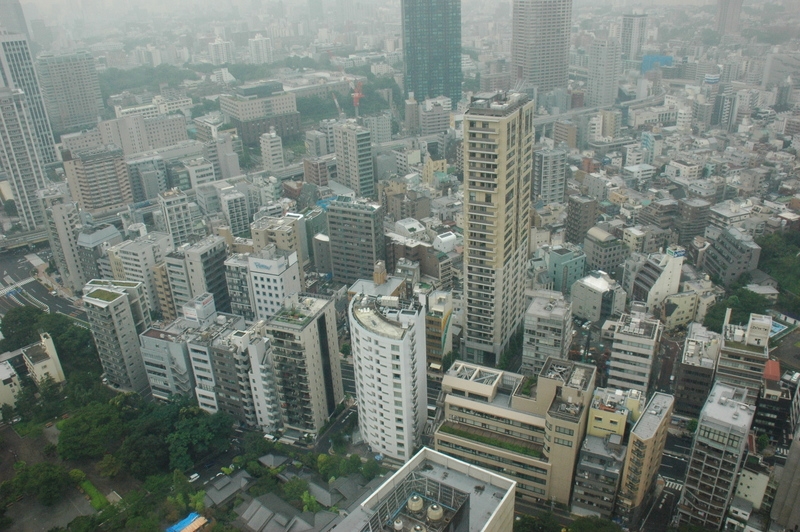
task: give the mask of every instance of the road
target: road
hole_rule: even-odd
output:
[[[49,258],[49,250],[45,247],[38,249],[41,257],[27,248],[0,253],[0,316],[4,314],[13,308],[28,305],[35,305],[53,312],[64,314],[86,322],[86,316],[83,310],[74,306],[70,300],[62,297],[52,295],[49,289],[33,278],[36,274],[34,263],[38,264],[40,260],[46,263]]]
[[[357,406],[351,406],[343,411],[339,416],[335,422],[331,425],[327,431],[319,436],[314,447],[314,452],[319,453],[327,453],[331,446],[329,439],[330,435],[334,434],[343,430],[345,424],[349,421],[351,417],[357,415]]]
[[[675,484],[669,483],[659,495],[644,520],[641,529],[650,532],[666,532],[671,523],[674,515],[674,510],[680,497],[680,493]]]

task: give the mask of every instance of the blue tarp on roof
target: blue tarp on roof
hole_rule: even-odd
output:
[[[166,529],[166,532],[180,532],[192,523],[196,519],[200,517],[199,513],[194,512],[189,514],[186,518]]]

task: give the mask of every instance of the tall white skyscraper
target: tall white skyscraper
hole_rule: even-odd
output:
[[[58,161],[51,126],[44,105],[32,57],[25,36],[17,33],[12,33],[0,27],[0,85],[12,89],[18,89],[22,90],[28,102],[29,113],[38,146],[41,162],[46,165]],[[0,25],[4,18],[0,17]]]
[[[426,403],[427,399],[425,341],[425,308],[418,302],[404,302],[397,299],[358,294],[350,303],[350,323],[359,414],[360,432],[373,451],[396,460],[406,461],[420,444],[427,414]]]
[[[0,167],[8,174],[23,230],[33,230],[44,224],[43,210],[37,192],[45,187],[46,181],[43,164],[39,156],[35,126],[31,116],[27,98],[21,90],[0,87]]]
[[[281,137],[277,134],[274,128],[270,128],[270,131],[261,135],[260,142],[263,169],[268,172],[273,172],[281,169],[285,167],[282,142]]]
[[[613,105],[616,100],[618,89],[618,81],[621,71],[621,59],[620,46],[618,40],[596,40],[591,46],[589,52],[589,70],[588,74],[586,102],[587,107],[597,107]]]
[[[646,37],[647,15],[643,14],[627,14],[623,16],[621,34],[621,51],[626,60],[636,60],[641,58],[643,45]]]
[[[513,0],[512,53],[512,75],[526,87],[536,87],[539,93],[545,93],[557,88],[566,88],[568,81],[568,58],[570,42],[571,26],[572,0]]]
[[[251,64],[266,64],[274,62],[272,43],[270,38],[264,37],[260,34],[258,34],[253,38],[248,40]]]
[[[494,365],[523,319],[525,278],[530,223],[534,103],[523,94],[511,93],[497,93],[491,99],[474,98],[464,116],[464,217],[466,226],[464,233],[464,277],[466,328],[466,360],[486,365]]]

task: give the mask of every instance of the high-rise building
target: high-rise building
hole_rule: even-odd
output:
[[[653,365],[660,343],[663,326],[658,320],[641,313],[623,314],[618,321],[612,324],[610,332],[613,338],[611,352],[608,385],[624,389],[636,389],[647,395],[649,389]]]
[[[37,134],[29,105],[29,101],[20,89],[11,89],[0,86],[0,168],[4,169],[9,178],[21,224],[24,230],[33,230],[43,226],[45,222],[42,206],[38,198],[38,191],[46,187],[46,180],[43,164],[37,144]],[[0,45],[7,43],[0,41]]]
[[[728,308],[724,319],[719,357],[715,378],[717,382],[724,383],[747,391],[746,397],[742,400],[754,406],[762,385],[762,377],[766,363],[769,359],[769,339],[772,328],[772,317],[767,315],[751,314],[747,325],[736,324],[730,323],[732,309]]]
[[[28,113],[42,164],[50,164],[58,161],[53,135],[43,100],[28,43],[23,35],[5,30],[0,26],[0,86],[4,86],[9,89],[18,89],[22,91],[27,101]]]
[[[402,301],[394,298],[357,294],[350,303],[349,316],[355,371],[356,391],[359,408],[359,426],[361,434],[372,451],[402,462],[406,461],[420,445],[427,416],[427,387],[425,345],[425,307],[416,301]]]
[[[722,231],[720,235],[714,240],[705,254],[702,266],[711,276],[716,276],[727,286],[740,278],[742,274],[751,272],[757,268],[761,252],[761,248],[753,239],[751,235],[734,226],[730,226]]]
[[[158,201],[161,207],[161,214],[166,231],[172,236],[173,242],[176,247],[188,242],[195,236],[194,226],[194,222],[188,198],[185,193],[176,188],[173,189],[159,194]]]
[[[303,433],[317,434],[335,410],[337,404],[344,399],[336,322],[336,311],[332,300],[306,295],[296,295],[266,324],[266,333],[272,337],[273,358],[279,398],[282,411],[282,423],[285,429],[293,429]]]
[[[627,454],[618,497],[616,502],[617,514],[626,528],[637,530],[655,494],[657,478],[665,445],[674,405],[674,397],[657,391],[652,397],[631,431],[627,448]]]
[[[159,311],[160,307],[156,286],[154,267],[164,261],[165,256],[173,250],[172,238],[168,233],[153,232],[132,240],[128,240],[108,248],[107,254],[114,279],[139,282],[144,286],[150,310]]]
[[[208,51],[210,60],[213,65],[218,65],[231,64],[235,62],[234,49],[232,41],[226,41],[219,37],[214,41],[208,43]]]
[[[679,200],[679,214],[675,221],[675,228],[678,233],[678,242],[681,246],[688,247],[693,241],[695,236],[702,236],[708,223],[711,204],[707,201],[697,198],[683,198]]]
[[[248,259],[248,266],[249,282],[254,313],[257,319],[266,319],[271,317],[282,309],[287,298],[302,291],[297,253],[278,249],[275,245],[271,244],[258,252],[250,255]]]
[[[658,253],[650,254],[645,258],[640,254],[635,254],[643,259],[639,262],[630,260],[626,262],[623,284],[632,301],[644,303],[646,312],[656,313],[666,298],[679,292],[682,267],[686,250],[677,246],[671,246],[666,253]],[[633,265],[631,269],[627,267]]]
[[[675,376],[675,385],[676,413],[694,419],[698,418],[708,396],[708,392],[713,386],[715,373],[721,345],[720,335],[705,328],[699,323],[694,322],[689,325],[681,360],[676,367]]]
[[[82,277],[78,253],[77,243],[80,226],[82,222],[79,207],[72,201],[65,183],[40,190],[39,196],[44,212],[49,242],[55,264],[62,278],[62,285],[75,293],[82,289],[86,280]]]
[[[603,271],[615,277],[617,272],[622,266],[629,254],[629,248],[625,245],[624,241],[617,238],[608,232],[596,226],[589,229],[583,241],[585,255],[586,257],[586,267],[588,271]]]
[[[564,203],[566,184],[567,152],[559,149],[546,149],[534,151],[532,198],[534,202],[541,201],[546,204],[555,203]]]
[[[92,55],[85,50],[69,54],[45,54],[38,57],[36,66],[42,96],[53,131],[57,133],[72,129],[92,127],[96,125],[104,107],[97,72]]]
[[[303,159],[304,181],[322,187],[327,186],[329,177],[327,160],[321,157],[307,157]]]
[[[381,205],[362,200],[355,201],[340,197],[339,199],[330,203],[328,214],[329,235],[334,280],[350,285],[359,279],[371,279],[376,262],[386,259],[386,247],[383,229],[384,210]]]
[[[441,364],[442,358],[453,350],[453,333],[451,325],[453,318],[453,304],[452,293],[448,291],[435,291],[428,295],[428,300],[426,318],[426,351],[428,364]]]
[[[282,140],[276,133],[274,128],[271,128],[269,133],[262,134],[260,138],[260,142],[263,170],[270,173],[283,169],[285,165],[284,160]]]
[[[586,428],[588,412],[595,385],[596,369],[591,365],[562,360],[549,359],[537,378],[462,362],[457,360],[443,378],[441,391],[445,394],[444,419],[434,434],[435,449],[470,463],[493,471],[518,482],[518,498],[527,501],[551,501],[561,504],[569,504],[575,465]]]
[[[621,73],[621,56],[619,42],[614,39],[595,40],[589,48],[589,68],[587,84],[586,107],[603,107],[613,105],[617,99],[618,85],[618,80]]]
[[[745,403],[747,391],[717,381],[710,393],[699,417],[685,482],[678,505],[678,518],[681,525],[688,524],[711,530],[720,530],[724,522],[728,506],[733,498],[740,469],[747,451],[747,442],[755,408]]]
[[[623,287],[603,271],[593,271],[573,284],[571,288],[571,299],[574,316],[597,323],[620,314],[624,311],[626,302],[626,295]]]
[[[566,359],[572,338],[572,320],[571,303],[566,300],[561,292],[543,290],[536,292],[525,314],[524,323],[524,335],[521,372],[527,375],[538,375],[547,359]]]
[[[589,230],[594,227],[597,220],[598,212],[598,203],[596,199],[586,196],[580,196],[574,195],[568,198],[565,241],[574,244],[582,244]]]
[[[491,98],[474,98],[464,117],[464,166],[465,186],[464,217],[466,221],[464,247],[464,282],[466,306],[466,360],[493,366],[522,321],[524,314],[524,288],[530,221],[534,103],[519,93],[496,93]]]
[[[375,197],[375,180],[372,156],[371,132],[367,129],[358,125],[353,121],[336,123],[333,128],[337,170],[337,180],[342,184],[355,191],[358,196],[368,198]]]
[[[622,19],[621,38],[621,52],[626,60],[637,60],[641,58],[642,54],[642,48],[646,38],[647,15],[643,14],[625,14]]]
[[[255,65],[268,64],[274,62],[272,43],[271,39],[267,37],[263,37],[259,32],[254,38],[248,39],[248,43],[250,55],[250,63]]]
[[[572,0],[513,0],[512,56],[512,73],[518,82],[522,82],[526,87],[535,88],[540,95],[558,88],[567,88],[568,80],[569,52],[571,30]]]
[[[77,247],[82,279],[111,278],[110,266],[101,270],[100,263],[106,262],[106,250],[111,246],[121,243],[123,239],[121,234],[115,226],[110,224],[98,224],[86,223],[78,227]]]
[[[273,216],[262,216],[253,221],[250,225],[250,231],[254,249],[258,251],[274,243],[278,250],[296,253],[299,266],[301,285],[305,279],[303,270],[310,258],[306,228],[306,219],[304,215],[296,213],[287,213],[281,217]]]
[[[227,250],[225,240],[221,236],[212,235],[200,240],[193,244],[184,244],[166,255],[165,259],[168,269],[168,275],[173,294],[174,308],[179,309],[201,294],[208,292],[214,296],[215,307],[221,312],[230,312],[230,298],[228,293],[225,275],[225,261],[227,257]]]
[[[145,396],[150,395],[150,387],[140,349],[138,335],[143,333],[151,324],[150,312],[143,284],[135,282],[93,279],[88,282],[84,289],[83,302],[105,376],[109,384],[124,391],[135,392]]]
[[[114,146],[108,146],[97,150],[74,153],[68,152],[63,152],[65,174],[71,193],[82,210],[94,215],[102,215],[126,208],[133,201],[133,197],[129,173],[122,150]]]
[[[716,31],[721,35],[727,35],[739,33],[739,26],[741,11],[743,0],[717,0],[716,27]]]
[[[457,0],[402,0],[401,6],[404,62],[404,85],[406,94],[413,93],[415,98],[419,101],[444,95],[456,103],[461,100],[462,71],[461,66],[461,2]]]

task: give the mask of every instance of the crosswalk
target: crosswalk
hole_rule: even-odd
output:
[[[34,281],[35,280],[32,276],[22,280],[14,283],[9,286],[0,289],[0,296],[4,296],[13,291],[16,290],[22,286]]]
[[[683,487],[683,484],[675,481],[669,480],[667,480],[665,485],[666,489],[669,489],[677,491],[681,491]]]

